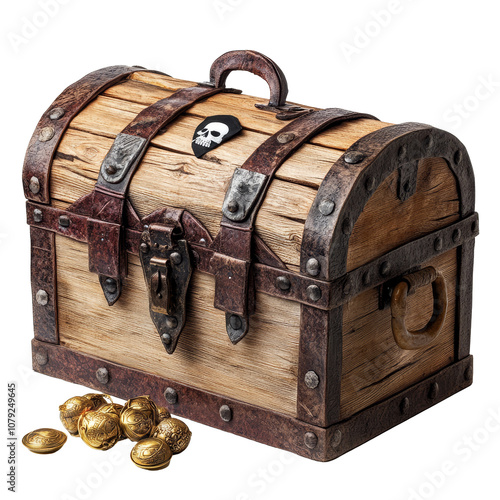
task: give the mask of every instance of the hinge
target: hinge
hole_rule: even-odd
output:
[[[174,352],[178,340],[186,321],[186,297],[192,270],[188,245],[183,236],[182,228],[177,225],[150,224],[142,233],[140,247],[140,257],[149,298],[150,316],[156,327],[166,351],[170,354]]]

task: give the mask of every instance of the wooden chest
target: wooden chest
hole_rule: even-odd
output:
[[[320,461],[331,460],[472,384],[472,360],[469,356],[474,238],[478,233],[473,171],[465,147],[450,133],[417,122],[391,126],[369,115],[334,108],[319,110],[287,103],[287,82],[280,68],[266,56],[249,50],[226,53],[211,66],[209,83],[196,84],[138,67],[115,66],[91,73],[64,91],[43,115],[29,144],[23,174],[32,249],[32,287],[34,316],[33,369],[123,398],[147,394],[176,414]],[[250,71],[266,79],[272,96],[269,102],[225,87],[226,77],[234,70]]]

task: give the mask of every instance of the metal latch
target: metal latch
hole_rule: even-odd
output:
[[[174,225],[152,224],[142,232],[140,248],[140,257],[149,298],[150,316],[156,327],[166,351],[171,355],[174,351],[186,320],[186,298],[192,269],[187,241],[182,238],[183,232],[181,227]]]

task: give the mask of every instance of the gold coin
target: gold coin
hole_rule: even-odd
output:
[[[156,415],[156,423],[158,423],[165,419],[167,419],[171,417],[171,415],[167,408],[157,406]]]
[[[94,405],[92,401],[85,397],[76,396],[67,400],[63,405],[59,406],[60,415],[60,419],[63,425],[70,434],[74,435],[78,435],[78,418],[84,413],[93,409]]]
[[[107,450],[114,446],[121,436],[121,430],[118,416],[112,413],[101,413],[97,411],[90,411],[80,416],[78,424],[79,435],[86,444],[93,448],[101,450]]]
[[[156,422],[156,404],[146,396],[141,396],[127,401],[122,410],[120,416],[120,424],[123,432],[131,441],[139,441],[149,436]]]
[[[55,452],[62,448],[67,439],[66,434],[58,430],[47,428],[40,428],[25,435],[22,440],[23,445],[25,446],[34,453],[43,454],[50,454]]]
[[[108,402],[107,398],[112,403],[111,397],[105,394],[97,394],[91,393],[83,396],[85,398],[89,399],[93,404],[93,410],[97,410],[98,409],[102,406],[109,403]]]
[[[141,468],[148,470],[160,470],[167,467],[170,463],[172,452],[166,443],[160,439],[152,438],[148,438],[140,441],[135,445],[131,452],[130,456],[134,464]]]
[[[174,455],[180,453],[186,449],[189,444],[192,434],[187,425],[183,422],[175,418],[169,418],[161,421],[153,430],[151,434],[152,437],[161,439],[167,443]]]
[[[100,413],[110,413],[115,415],[119,418],[121,412],[123,408],[123,405],[116,403],[110,403],[100,407],[97,411]],[[120,436],[119,440],[122,440],[127,439],[126,435],[125,435],[120,426]]]
[[[109,403],[100,407],[97,411],[100,413],[112,413],[119,417],[121,412],[123,408],[123,405],[116,403]]]

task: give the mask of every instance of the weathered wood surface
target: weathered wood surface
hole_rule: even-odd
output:
[[[430,345],[422,349],[411,351],[399,349],[392,335],[390,306],[381,311],[378,307],[378,289],[373,289],[363,293],[344,306],[343,331],[343,358],[341,392],[341,419],[346,418],[369,406],[390,396],[431,375],[452,362],[454,358],[456,273],[457,267],[456,248],[430,260],[421,267],[433,266],[444,274],[448,292],[448,310],[444,326],[437,339]],[[432,288],[428,286],[419,290],[408,298],[407,327],[413,330],[424,327],[432,314],[433,307]]]
[[[142,164],[131,184],[130,199],[141,216],[168,205],[189,210],[200,219],[215,237],[219,229],[222,202],[234,169],[239,166],[272,134],[280,130],[287,122],[276,120],[273,113],[257,110],[253,104],[266,100],[242,95],[222,94],[213,97],[195,105],[154,139]],[[60,145],[52,168],[51,191],[54,206],[63,209],[91,190],[98,174],[99,167],[115,136],[147,106],[172,94],[174,90],[195,84],[148,73],[139,73],[132,79],[110,88],[82,111],[74,120]],[[256,231],[279,257],[293,270],[298,270],[303,226],[320,184],[331,166],[352,143],[364,135],[387,125],[381,122],[365,119],[336,126],[320,134],[291,157],[278,171],[256,220]],[[239,118],[244,129],[241,134],[199,159],[192,154],[191,144],[194,131],[203,118],[216,114],[231,114]]]
[[[377,189],[366,205],[355,225],[350,239],[346,271],[350,271],[385,254],[395,248],[451,224],[459,219],[459,202],[456,179],[443,158],[431,158],[420,162],[417,178],[417,191],[409,200],[403,203],[397,198],[398,172],[391,174]]]
[[[188,307],[188,320],[174,355],[168,355],[150,318],[148,300],[141,267],[137,257],[130,255],[129,272],[120,300],[112,307],[108,306],[101,291],[97,276],[88,272],[87,263],[88,256],[87,245],[57,235],[56,240],[58,290],[59,332],[61,345],[127,366],[142,370],[202,389],[295,416],[300,305],[257,293],[257,313],[252,318],[252,331],[236,346],[232,345],[226,334],[224,313],[213,307],[213,277],[195,272],[190,288]]]

